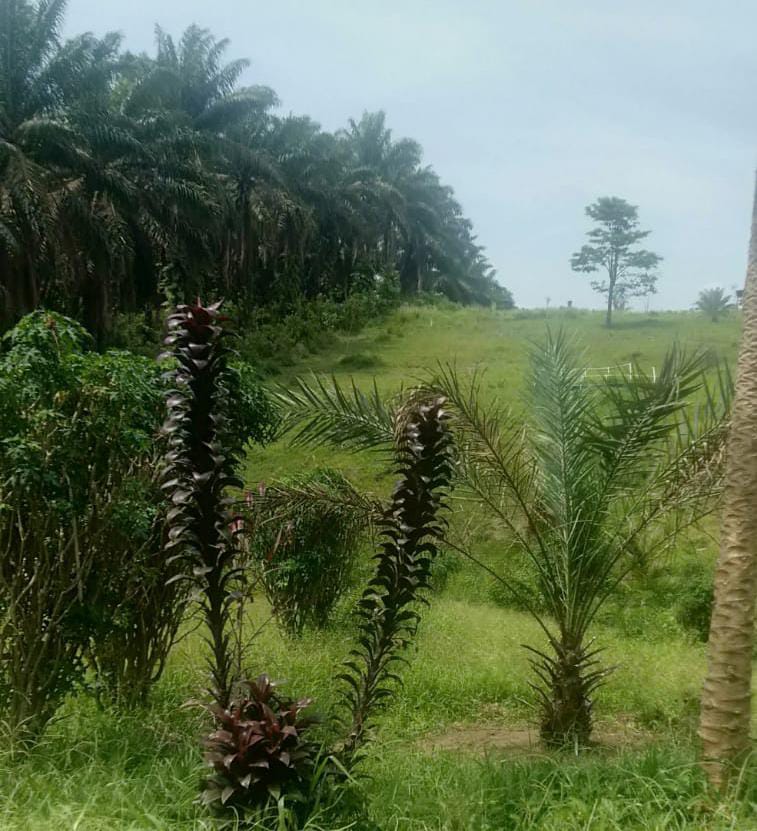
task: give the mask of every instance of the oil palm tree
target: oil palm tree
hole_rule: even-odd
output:
[[[725,786],[735,766],[744,760],[751,746],[751,687],[757,566],[757,428],[755,409],[757,405],[757,189],[756,185],[743,309],[744,318],[729,441],[720,549],[715,575],[714,601],[709,636],[709,660],[702,696],[699,734],[702,740],[702,763],[710,781],[719,788]]]
[[[733,306],[730,295],[721,287],[706,289],[701,291],[695,304],[695,308],[708,316],[712,322],[717,322],[721,316],[725,314]]]
[[[111,107],[112,86],[118,71],[120,37],[110,34],[101,39],[85,34],[61,44],[59,32],[66,6],[65,0],[42,0],[35,4],[18,0],[0,0],[0,257],[4,318],[11,318],[45,303],[81,316],[101,341],[107,327],[110,310],[115,304],[128,309],[136,255],[149,239],[150,260],[155,260],[155,244],[180,239],[188,222],[176,223],[176,209],[189,202],[204,206],[208,200],[179,179],[177,155],[166,156],[162,141],[148,131],[141,134],[136,124]]]
[[[705,357],[672,350],[654,381],[639,371],[612,384],[587,382],[579,356],[565,336],[559,333],[534,352],[526,421],[485,398],[477,375],[467,381],[445,366],[419,388],[385,404],[375,388],[370,394],[320,379],[300,382],[278,397],[287,415],[283,424],[296,442],[329,443],[360,450],[390,442],[393,410],[407,397],[435,395],[447,398],[457,450],[458,484],[505,529],[509,541],[502,558],[520,558],[534,575],[531,584],[494,572],[542,627],[547,648],[531,646],[535,688],[541,705],[541,734],[548,744],[586,745],[591,735],[593,694],[607,674],[588,635],[601,607],[638,561],[639,552],[648,546],[659,553],[679,532],[714,507],[719,485],[729,386],[723,374],[718,395],[705,384]],[[475,554],[448,536],[447,543],[475,559]],[[701,406],[690,405],[697,393],[703,397]]]
[[[60,180],[60,172],[77,168],[80,139],[60,115],[63,83],[74,73],[76,63],[72,54],[60,49],[59,32],[66,5],[65,0],[46,0],[34,6],[15,0],[0,0],[0,276],[5,317],[31,310],[38,305],[44,293],[44,275],[40,274],[39,258],[49,251],[48,241],[55,236],[57,219],[56,202],[51,194]]]

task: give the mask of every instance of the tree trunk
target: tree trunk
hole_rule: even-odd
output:
[[[752,649],[753,642],[757,567],[757,188],[756,184],[744,302],[743,328],[729,441],[719,559],[715,571],[714,603],[710,628],[708,668],[702,696],[699,734],[702,741],[702,765],[710,781],[720,789],[726,786],[730,772],[745,758],[750,746]]]
[[[614,297],[615,282],[611,276],[609,283],[608,290],[608,294],[605,324],[607,328],[611,328],[612,324],[612,317]]]
[[[542,740],[548,747],[584,747],[589,744],[592,730],[592,703],[593,693],[606,673],[598,668],[595,650],[586,651],[582,637],[563,631],[559,637],[550,638],[553,654],[526,647],[532,653],[531,664],[539,680],[532,685],[538,695],[542,712],[540,730]]]

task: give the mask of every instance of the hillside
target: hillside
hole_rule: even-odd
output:
[[[530,348],[543,339],[548,327],[555,330],[562,328],[575,338],[576,345],[585,351],[587,364],[598,369],[635,361],[647,375],[658,368],[670,346],[676,344],[688,350],[705,349],[734,365],[739,337],[739,320],[735,314],[716,323],[694,312],[619,315],[615,327],[609,331],[603,326],[604,316],[601,312],[555,310],[547,314],[536,311],[498,311],[445,304],[440,306],[404,306],[380,323],[367,328],[357,336],[341,336],[330,349],[283,369],[273,382],[284,385],[298,375],[317,373],[332,375],[341,383],[353,379],[359,387],[369,388],[375,381],[381,391],[389,394],[410,383],[440,362],[453,364],[460,372],[483,370],[483,388],[517,409],[528,373]],[[309,466],[329,463],[363,482],[371,469],[370,463],[347,455],[299,450],[283,444],[263,451],[253,449],[248,460],[247,479],[252,482],[272,476],[285,476]]]

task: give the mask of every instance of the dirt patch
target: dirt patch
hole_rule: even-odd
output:
[[[479,755],[498,753],[505,755],[542,756],[550,753],[542,744],[537,730],[529,725],[508,726],[499,724],[478,724],[473,725],[455,724],[444,732],[425,736],[419,743],[422,749],[431,752],[455,751]],[[637,728],[630,721],[620,720],[596,726],[593,734],[592,749],[613,751],[642,746],[652,741],[652,734]]]

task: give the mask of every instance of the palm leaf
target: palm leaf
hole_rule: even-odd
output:
[[[272,395],[282,413],[281,434],[291,434],[290,441],[296,445],[307,444],[318,446],[330,444],[355,451],[390,446],[394,436],[394,408],[384,402],[375,382],[370,393],[360,391],[353,379],[345,390],[332,375],[330,382],[314,374],[308,381],[298,377],[291,388],[279,387]]]

